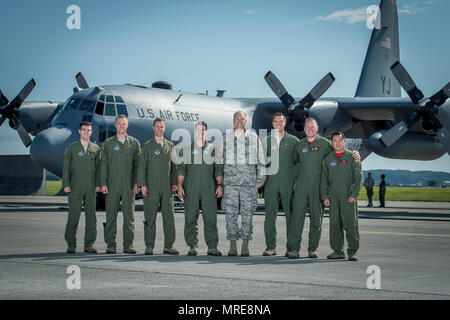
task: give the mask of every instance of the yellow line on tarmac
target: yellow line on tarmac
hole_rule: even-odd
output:
[[[416,236],[435,237],[449,237],[450,239],[450,235],[448,234],[426,234],[412,233],[408,233],[390,232],[374,232],[364,231],[359,233],[370,234],[375,234],[392,235],[411,236]]]
[[[390,235],[409,236],[415,236],[434,237],[446,237],[450,238],[450,234],[429,234],[411,233],[391,232],[385,232],[367,231],[360,231],[360,234],[371,234]],[[329,230],[323,229],[324,232],[329,232]]]

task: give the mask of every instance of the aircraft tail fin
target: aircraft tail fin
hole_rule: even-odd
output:
[[[375,26],[372,33],[362,70],[355,95],[357,97],[401,97],[401,87],[391,72],[390,67],[399,60],[398,14],[397,9],[396,0],[381,0]]]

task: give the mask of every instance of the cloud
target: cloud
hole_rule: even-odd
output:
[[[401,14],[409,14],[413,15],[416,14],[421,13],[427,10],[427,8],[417,6],[409,5],[405,5],[400,9],[398,9],[398,13]]]
[[[326,16],[319,16],[314,19],[317,21],[330,21],[345,22],[349,24],[353,24],[366,21],[368,17],[367,8],[361,8],[357,9],[348,9],[336,11]]]
[[[350,8],[350,9],[339,10],[325,16],[318,16],[313,20],[319,21],[323,21],[344,22],[348,24],[353,24],[367,21],[369,17],[374,11],[368,11],[367,7],[362,8],[354,9]],[[400,14],[415,15],[424,12],[428,9],[425,7],[414,4],[415,5],[404,5],[398,9],[398,13]],[[422,3],[425,5],[431,5],[441,0],[429,0]]]
[[[255,12],[252,10],[246,10],[244,11],[243,12],[243,13],[248,14],[252,14]]]

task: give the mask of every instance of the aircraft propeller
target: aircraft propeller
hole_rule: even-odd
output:
[[[312,89],[310,92],[297,103],[296,103],[294,99],[288,92],[276,76],[270,71],[264,76],[265,80],[274,93],[288,110],[288,116],[290,120],[292,120],[297,131],[303,131],[304,122],[309,114],[309,110],[316,100],[320,98],[325,93],[335,80],[334,76],[330,73],[326,74]]]
[[[9,123],[11,127],[17,131],[22,141],[27,148],[30,145],[32,141],[28,133],[20,122],[18,117],[19,109],[23,102],[28,96],[36,85],[34,79],[31,79],[19,93],[11,102],[4,96],[0,89],[0,113],[2,117],[0,120],[0,127],[6,119],[9,119]]]
[[[387,148],[400,139],[405,133],[419,121],[422,121],[422,125],[425,130],[430,131],[435,134],[437,138],[441,143],[448,154],[450,154],[450,135],[449,131],[442,123],[439,114],[438,107],[442,105],[449,96],[450,90],[450,82],[435,94],[428,98],[424,98],[423,93],[419,90],[411,77],[401,63],[397,61],[390,67],[395,77],[402,87],[407,93],[411,100],[416,106],[415,111],[411,113],[407,119],[400,122],[383,134],[380,140]]]
[[[79,88],[84,89],[85,89],[89,88],[89,84],[88,86],[87,82],[81,72],[79,72],[76,76],[76,80]]]

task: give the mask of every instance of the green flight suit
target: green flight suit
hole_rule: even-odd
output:
[[[76,233],[83,203],[85,208],[85,228],[84,247],[88,248],[92,247],[96,239],[97,234],[96,223],[96,196],[95,189],[99,184],[98,176],[99,172],[100,149],[94,142],[89,142],[86,153],[80,141],[78,141],[69,145],[65,152],[63,167],[62,188],[70,187],[71,191],[68,196],[69,209],[68,218],[65,231],[65,238],[69,248],[76,248]]]
[[[309,211],[310,223],[308,252],[313,252],[317,250],[321,236],[323,215],[323,206],[320,197],[320,185],[322,162],[325,157],[333,151],[331,144],[327,139],[317,136],[312,143],[308,143],[307,138],[301,139],[297,146],[296,151],[299,161],[299,171],[295,186],[292,211],[291,223],[289,232],[288,245],[289,249],[295,252],[299,252],[305,220],[306,212]]]
[[[265,216],[264,227],[267,249],[272,250],[276,249],[276,220],[280,199],[285,214],[286,222],[286,231],[289,235],[289,229],[291,213],[291,200],[293,192],[293,187],[295,179],[295,165],[298,161],[298,157],[296,152],[296,146],[299,142],[298,138],[287,133],[280,141],[279,146],[277,146],[276,138],[272,136],[267,137],[267,156],[272,158],[271,160],[274,161],[272,157],[273,152],[278,152],[278,170],[276,174],[268,174],[264,190],[265,206]],[[273,162],[270,165],[274,171],[275,170]]]
[[[104,232],[105,240],[108,248],[116,248],[117,218],[119,207],[121,202],[123,217],[123,244],[124,248],[132,248],[134,237],[134,217],[135,197],[133,191],[136,181],[138,161],[140,150],[140,145],[138,140],[131,136],[127,135],[124,143],[120,142],[115,135],[109,138],[102,144],[100,179],[100,185],[108,187],[109,194],[106,195],[106,223]]]
[[[223,165],[217,164],[215,160],[215,152],[214,145],[206,142],[205,147],[199,148],[193,143],[189,146],[190,153],[189,157],[185,157],[183,163],[178,166],[178,174],[185,177],[183,185],[185,192],[184,204],[185,208],[185,223],[184,234],[186,243],[189,247],[198,248],[198,225],[199,209],[201,205],[204,227],[204,236],[208,249],[217,249],[218,240],[217,217],[217,201],[215,195],[216,188],[215,183],[217,177],[223,176]],[[185,164],[185,160],[190,161]]]
[[[357,198],[361,189],[362,175],[361,163],[355,161],[350,151],[346,150],[339,159],[334,152],[329,155],[324,159],[321,180],[321,200],[330,199],[330,245],[334,252],[343,255],[344,237],[343,231],[345,231],[348,245],[347,253],[354,256],[359,248],[359,239],[357,203],[352,204],[348,203],[349,197]]]
[[[139,187],[146,186],[148,189],[148,196],[144,198],[144,214],[145,218],[144,225],[144,237],[146,248],[154,248],[156,233],[156,217],[159,203],[161,207],[163,221],[164,241],[164,249],[171,249],[175,240],[176,235],[175,228],[173,202],[171,187],[177,183],[176,165],[172,162],[171,155],[175,145],[170,141],[164,139],[162,146],[153,139],[146,142],[143,146],[141,155],[139,159],[138,176],[138,183]]]

